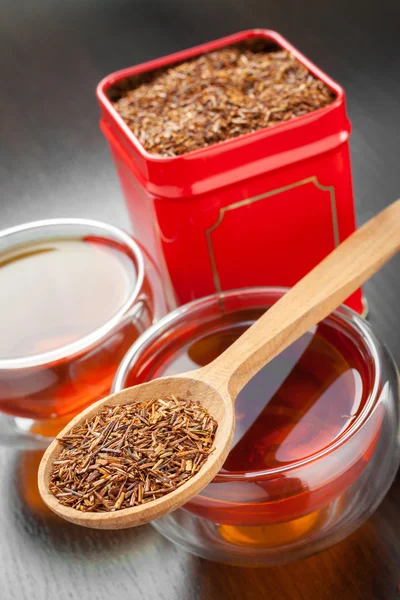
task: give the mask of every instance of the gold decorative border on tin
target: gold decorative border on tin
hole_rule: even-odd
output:
[[[320,190],[329,192],[330,199],[333,233],[335,248],[340,242],[335,190],[334,186],[330,186],[322,185],[318,180],[316,176],[313,176],[250,198],[230,204],[220,209],[219,215],[215,223],[205,230],[208,252],[211,265],[215,290],[218,294],[222,292],[220,278],[216,262],[211,236],[212,232],[218,228],[224,219],[225,213],[271,197],[286,191],[311,183]]]

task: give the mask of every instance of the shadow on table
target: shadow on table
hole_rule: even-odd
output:
[[[109,560],[113,550],[117,549],[122,552],[138,547],[142,550],[160,536],[151,526],[143,526],[126,530],[110,531],[103,531],[90,529],[77,526],[65,521],[56,515],[45,505],[40,496],[37,483],[37,471],[43,452],[34,450],[22,452],[16,457],[14,464],[10,464],[10,470],[9,477],[12,483],[9,488],[10,513],[15,521],[15,529],[22,536],[26,537],[26,543],[34,546],[45,544],[58,553],[64,553],[71,554],[72,546],[75,553],[84,552],[84,557]]]

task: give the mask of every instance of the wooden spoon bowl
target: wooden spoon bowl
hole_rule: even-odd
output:
[[[40,494],[49,508],[66,520],[86,527],[104,529],[120,529],[142,524],[160,517],[174,510],[187,501],[187,488],[189,484],[191,497],[200,492],[219,471],[229,452],[234,430],[234,406],[227,388],[216,389],[202,380],[202,370],[180,376],[162,378],[127,389],[94,403],[74,418],[59,434],[47,450],[41,462],[38,481]],[[64,447],[59,440],[78,424],[92,417],[106,405],[112,406],[149,400],[154,397],[162,398],[171,394],[187,399],[195,399],[217,420],[218,426],[214,443],[215,450],[207,459],[206,466],[190,479],[188,483],[160,498],[148,503],[110,513],[106,512],[81,512],[73,508],[62,505],[49,489],[49,484],[53,462],[58,458]]]

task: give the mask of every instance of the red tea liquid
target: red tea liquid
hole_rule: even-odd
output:
[[[0,256],[0,313],[2,322],[0,340],[0,360],[29,358],[51,351],[62,351],[65,346],[89,336],[113,318],[127,302],[134,289],[137,279],[136,263],[127,249],[102,238],[46,240],[18,247]],[[115,372],[124,354],[140,333],[141,325],[132,319],[125,319],[113,333],[77,354],[48,362],[39,361],[35,367],[10,369],[0,367],[0,410],[13,415],[38,419],[70,414],[108,393]],[[147,314],[147,326],[151,320]]]
[[[285,465],[308,457],[327,447],[344,432],[363,407],[365,396],[361,371],[364,367],[346,344],[340,333],[332,328],[321,323],[313,333],[308,333],[292,345],[258,373],[239,395],[236,404],[236,426],[233,446],[223,468],[224,472],[240,472],[259,471]],[[184,345],[172,356],[166,359],[153,376],[172,375],[207,365],[233,343],[261,313],[256,311],[241,311],[239,324],[230,322],[228,316],[219,325],[218,331],[206,333]]]
[[[235,404],[236,426],[232,448],[219,476],[185,506],[187,510],[221,525],[224,538],[240,543],[266,543],[267,536],[278,537],[283,541],[320,524],[321,509],[355,480],[368,462],[368,453],[363,451],[375,443],[375,432],[367,431],[360,444],[350,449],[350,459],[332,454],[332,460],[316,467],[313,477],[303,479],[303,472],[280,472],[263,477],[257,474],[265,470],[286,467],[328,449],[344,435],[363,409],[368,395],[369,367],[346,329],[324,322],[301,338],[261,370],[240,393]],[[173,333],[153,350],[153,360],[144,360],[140,374],[133,369],[126,386],[162,375],[172,375],[207,365],[235,341],[262,313],[261,309],[236,311],[204,324],[199,323],[178,337]],[[235,481],[235,475],[243,477]]]

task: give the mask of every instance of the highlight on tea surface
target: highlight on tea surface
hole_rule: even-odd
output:
[[[128,299],[134,286],[137,273],[134,264],[123,248],[104,240],[65,239],[61,238],[16,247],[3,255],[0,260],[0,288],[10,290],[8,295],[0,295],[0,311],[9,317],[4,321],[0,338],[0,359],[10,359],[30,356],[58,349],[91,333],[108,320],[112,318]],[[25,335],[15,335],[19,327]],[[105,294],[104,284],[106,280],[109,288]],[[29,303],[25,294],[29,292]]]
[[[124,405],[105,406],[102,411],[74,428],[65,436],[58,440],[65,446],[58,459],[54,461],[49,489],[61,504],[86,512],[104,512],[133,507],[162,497],[180,487],[198,472],[213,449],[213,442],[218,424],[205,408],[190,400],[181,399],[171,395],[164,398],[154,398],[147,401]]]
[[[165,156],[176,156],[307,114],[333,102],[335,95],[323,82],[317,79],[288,50],[260,51],[232,47],[212,52],[171,67],[165,70],[147,74],[147,79],[121,94],[114,101],[114,106],[147,151]]]

